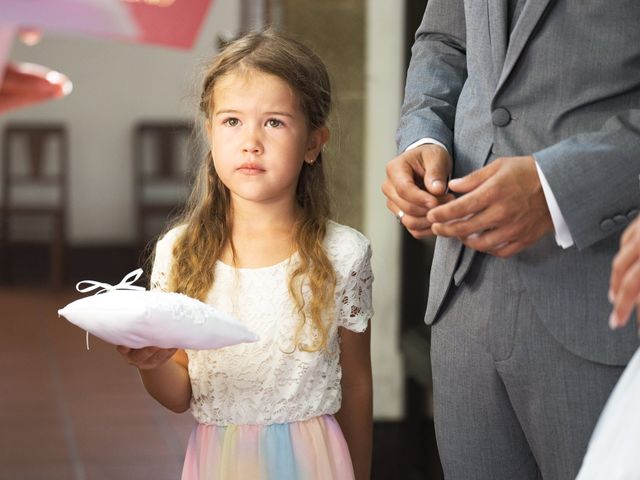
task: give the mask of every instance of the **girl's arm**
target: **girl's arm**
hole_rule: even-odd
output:
[[[372,444],[372,380],[370,350],[370,327],[362,333],[356,333],[341,327],[339,333],[341,338],[342,396],[342,403],[340,411],[335,415],[340,425],[348,445],[354,469],[356,480],[369,480],[371,472]]]
[[[189,409],[192,391],[188,370],[188,358],[185,350],[173,349],[163,349],[155,347],[148,347],[140,349],[134,349],[118,346],[117,350],[125,359],[128,363],[138,368],[143,383],[148,393],[161,404],[167,408],[177,413],[181,413]]]

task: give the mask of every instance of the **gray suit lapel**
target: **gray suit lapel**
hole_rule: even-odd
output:
[[[511,72],[536,26],[545,12],[552,2],[552,0],[528,0],[524,6],[517,22],[513,29],[509,40],[504,63],[501,73],[496,92],[501,88]],[[508,35],[505,22],[505,35]]]
[[[493,65],[493,71],[496,83],[500,76],[504,63],[507,49],[508,33],[508,25],[507,0],[486,0],[489,22],[489,32]]]

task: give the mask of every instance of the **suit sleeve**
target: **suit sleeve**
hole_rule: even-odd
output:
[[[454,119],[457,101],[467,76],[466,63],[464,2],[460,0],[429,0],[421,24],[417,31],[407,75],[404,100],[396,140],[399,152],[404,151],[409,145],[422,138],[433,138],[445,145],[448,150],[452,151]]]
[[[599,130],[574,135],[538,152],[534,156],[545,176],[563,214],[576,245],[580,249],[588,248],[603,239],[619,232],[636,216],[640,207],[639,175],[640,171],[640,110],[632,109],[615,114],[605,122]]]

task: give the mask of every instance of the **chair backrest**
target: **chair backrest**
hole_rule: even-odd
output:
[[[0,220],[0,242],[2,252],[0,256],[1,272],[0,277],[7,282],[12,277],[11,272],[20,267],[11,261],[10,249],[19,245],[46,244],[50,246],[50,282],[56,289],[62,286],[64,278],[64,253],[66,241],[66,221],[68,162],[68,139],[66,127],[61,123],[16,123],[7,125],[3,132],[2,165],[2,204]]]
[[[137,205],[137,224],[138,246],[143,247],[156,238],[164,228],[171,215],[178,212],[186,200],[191,172],[191,160],[193,156],[190,151],[193,128],[192,122],[176,121],[156,121],[152,122],[140,122],[134,129],[134,168],[135,172],[134,195]]]
[[[8,239],[16,237],[20,239],[26,236],[25,240],[51,240],[51,234],[41,235],[46,222],[42,221],[43,217],[53,218],[55,222],[62,225],[62,234],[64,234],[64,223],[67,201],[68,157],[68,141],[66,127],[60,123],[7,124],[3,134],[2,181],[3,238]]]

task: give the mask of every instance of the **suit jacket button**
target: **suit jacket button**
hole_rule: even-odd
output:
[[[629,220],[632,220],[638,215],[639,211],[638,209],[632,209],[628,211],[626,215]]]
[[[624,215],[617,215],[613,217],[613,219],[616,225],[625,225],[629,223],[629,222],[628,218]]]
[[[511,120],[511,116],[509,110],[503,107],[499,107],[492,112],[492,122],[495,126],[499,127],[503,127],[509,124]]]
[[[615,222],[611,219],[604,219],[600,224],[600,226],[603,231],[608,231],[614,228],[615,226]]]

